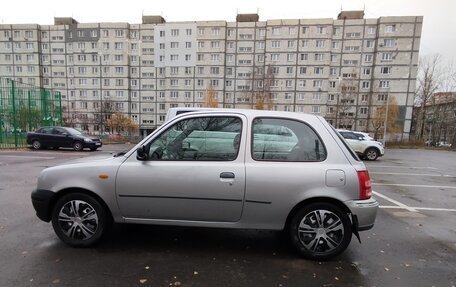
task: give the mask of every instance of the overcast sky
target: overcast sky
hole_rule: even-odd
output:
[[[104,22],[117,22],[140,23],[142,14],[147,15],[161,15],[169,22],[175,21],[220,20],[234,21],[237,13],[252,13],[259,12],[260,20],[287,18],[336,18],[341,9],[348,10],[360,10],[365,9],[365,18],[376,18],[380,16],[424,16],[424,24],[420,51],[421,55],[439,53],[443,55],[446,60],[456,61],[456,0],[290,0],[186,0],[43,0],[3,0],[0,10],[0,23],[7,24],[26,23],[43,24],[53,24],[53,17],[66,17],[71,16],[81,23]]]

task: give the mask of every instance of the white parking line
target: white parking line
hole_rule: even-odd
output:
[[[432,174],[428,174],[410,173],[402,173],[384,172],[368,172],[371,174],[389,175],[400,175],[415,176],[419,176],[436,177],[449,177],[451,178],[456,177],[456,176],[450,175]]]
[[[417,210],[438,211],[441,211],[456,212],[456,209],[438,208],[419,207],[418,207],[410,207]],[[379,208],[386,209],[404,209],[404,207],[398,206],[391,206],[381,205],[383,206],[379,206]]]
[[[374,186],[391,186],[406,187],[410,187],[427,188],[431,188],[448,189],[456,189],[456,186],[447,186],[429,185],[422,185],[404,184],[398,184],[380,183],[375,183],[375,182],[371,184]]]
[[[369,168],[396,168],[413,169],[426,169],[437,170],[437,168],[433,167],[414,167],[396,166],[378,165],[368,165]]]
[[[20,158],[37,159],[55,159],[55,157],[49,157],[35,156],[31,156],[15,155],[0,155],[1,158]]]
[[[411,212],[418,212],[418,210],[412,207],[410,207],[393,199],[379,193],[374,191],[372,191],[372,193],[379,197],[380,197],[392,203],[397,205],[398,206]]]

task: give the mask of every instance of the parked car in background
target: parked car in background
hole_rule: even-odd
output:
[[[287,112],[226,109],[185,113],[172,118],[129,151],[104,158],[87,158],[43,170],[38,179],[37,189],[32,193],[32,201],[38,217],[47,222],[52,221],[53,228],[60,239],[71,246],[90,246],[100,240],[111,222],[184,226],[249,229],[286,230],[297,252],[304,257],[317,260],[330,258],[339,254],[347,248],[354,234],[359,238],[358,231],[367,230],[373,227],[378,207],[377,201],[371,197],[372,191],[368,172],[364,164],[334,129],[321,116]]]
[[[99,138],[85,135],[79,131],[73,128],[65,127],[42,127],[36,131],[27,133],[26,140],[27,140],[27,144],[31,145],[33,149],[52,148],[59,148],[63,147],[68,148],[72,148],[77,151],[81,151],[85,148],[89,148],[90,150],[94,151],[102,146],[102,142]]]
[[[382,143],[377,141],[373,140],[366,139],[366,136],[359,132],[356,132],[344,130],[337,130],[348,143],[352,148],[361,158],[373,161],[380,157],[384,155],[384,148]]]
[[[441,141],[437,143],[437,146],[442,147],[452,147],[452,144],[448,142],[444,141]]]

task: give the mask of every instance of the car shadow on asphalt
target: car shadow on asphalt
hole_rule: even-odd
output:
[[[161,252],[177,252],[181,254],[191,254],[196,252],[221,253],[231,254],[235,253],[264,254],[280,255],[281,257],[296,258],[294,251],[289,242],[285,232],[276,231],[254,230],[242,230],[211,228],[139,225],[133,224],[115,224],[111,229],[103,240],[95,247],[101,252],[108,252],[115,251],[119,249],[128,249],[133,252],[146,250]]]

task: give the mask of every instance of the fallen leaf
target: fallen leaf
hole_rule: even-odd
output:
[[[57,262],[57,263],[61,261],[61,259],[59,258],[54,261]]]
[[[149,270],[150,267],[149,266],[145,266],[145,269],[148,270]]]
[[[24,251],[20,254],[24,255],[28,253],[27,251]]]
[[[288,276],[284,274],[283,273],[282,278],[287,279],[288,277]]]
[[[334,279],[338,281],[340,279],[338,277],[334,277]]]
[[[194,275],[198,275],[198,272],[196,271],[193,272]]]
[[[53,284],[57,284],[60,283],[60,279],[56,279],[52,281]]]
[[[382,250],[380,250],[380,253],[386,253]]]
[[[141,279],[138,281],[142,284],[146,283],[147,281],[147,279]]]
[[[385,271],[389,271],[389,268],[385,267],[384,269]]]

